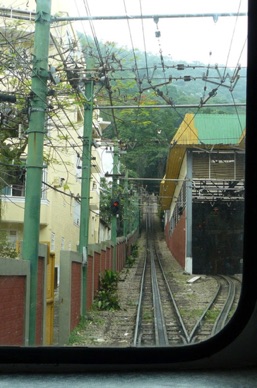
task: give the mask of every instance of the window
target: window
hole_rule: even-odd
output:
[[[25,167],[23,166],[17,166],[12,168],[8,170],[10,171],[3,174],[4,178],[4,183],[7,184],[2,190],[2,194],[7,195],[21,197],[25,197]],[[22,162],[25,163],[25,161]]]
[[[11,173],[4,173],[5,178],[6,178],[3,183],[7,185],[1,190],[2,194],[2,195],[16,197],[25,197],[26,179],[26,169],[25,165],[27,161],[23,160],[22,161],[23,166],[18,166],[11,169]],[[45,184],[43,183],[42,184],[42,199],[46,199],[46,192],[47,188]],[[43,182],[47,182],[47,169],[44,168],[43,171],[42,178],[42,182]]]
[[[211,98],[217,96],[215,111],[219,115],[225,114],[222,107],[223,99],[218,93],[223,87],[231,92],[234,91],[236,76],[239,69],[236,62],[234,76],[220,77],[221,69],[214,66],[215,77],[209,76],[210,65],[205,66],[205,72],[201,79],[205,81],[201,95],[195,96],[192,103],[190,99],[193,94],[191,86],[195,80],[193,76],[188,73],[172,77],[168,77],[168,68],[171,72],[175,67],[167,67],[161,39],[163,34],[161,18],[155,17],[154,22],[155,31],[154,35],[158,40],[159,66],[165,77],[165,93],[159,88],[163,85],[152,86],[154,78],[149,79],[148,67],[140,74],[141,67],[135,67],[138,78],[133,79],[135,89],[140,91],[140,100],[145,91],[149,97],[151,91],[155,97],[159,97],[169,105],[170,110],[178,114],[179,118],[174,123],[174,128],[178,129],[182,120],[181,135],[169,148],[170,155],[176,151],[176,163],[171,163],[168,172],[177,176],[177,181],[182,168],[186,172],[185,180],[191,184],[189,193],[189,184],[185,187],[183,183],[176,197],[176,203],[172,210],[171,218],[166,217],[168,234],[171,238],[174,233],[171,233],[181,221],[183,212],[186,208],[190,217],[190,223],[195,231],[200,225],[199,233],[193,236],[196,241],[202,232],[203,221],[202,217],[206,214],[207,204],[212,220],[212,225],[209,229],[208,241],[215,242],[215,253],[217,258],[221,249],[226,252],[220,242],[228,243],[223,240],[224,234],[217,236],[215,223],[217,218],[217,208],[227,214],[233,210],[235,218],[229,221],[229,228],[235,227],[235,233],[228,242],[232,250],[239,242],[240,258],[237,264],[242,264],[241,252],[243,257],[243,282],[239,306],[228,324],[216,335],[204,341],[192,345],[155,348],[151,346],[143,348],[133,347],[128,348],[124,347],[104,348],[100,346],[101,352],[91,348],[65,347],[65,351],[59,347],[41,348],[32,348],[22,360],[24,362],[37,362],[32,358],[39,354],[38,360],[48,362],[54,365],[61,363],[74,363],[79,367],[83,361],[89,368],[98,363],[107,366],[111,362],[121,367],[144,364],[153,365],[157,368],[163,365],[167,368],[171,368],[187,366],[195,367],[201,365],[206,368],[211,362],[211,366],[225,367],[231,365],[256,365],[256,340],[257,336],[256,327],[256,314],[254,310],[256,302],[256,281],[257,269],[252,254],[255,249],[256,217],[255,213],[256,203],[256,188],[253,184],[256,180],[254,168],[252,168],[256,152],[256,138],[255,131],[256,114],[253,108],[256,104],[256,78],[255,57],[253,51],[257,37],[256,28],[256,12],[253,5],[253,1],[249,1],[249,30],[248,34],[250,51],[248,55],[247,81],[248,85],[247,96],[246,124],[247,130],[246,159],[240,149],[241,145],[232,143],[233,152],[223,152],[231,143],[211,143],[210,135],[200,134],[201,124],[195,122],[190,128],[190,139],[184,137],[189,124],[180,112],[187,107],[177,107],[177,103],[173,103],[178,95],[182,98],[178,91],[184,87],[184,82],[188,85],[184,92],[195,110],[193,114],[194,118],[198,118],[199,108],[207,109],[206,117],[213,114],[207,110],[212,108],[204,106]],[[199,255],[199,259],[196,263],[196,270],[203,269],[202,262],[206,257],[198,253],[203,247],[193,241],[189,227],[179,229],[185,238],[184,246],[185,252],[184,258],[189,261],[195,255]],[[211,40],[203,41],[203,36],[209,32],[206,27],[204,19],[199,19],[198,24],[201,28],[200,40],[192,39],[192,44],[201,42],[201,48],[206,44],[205,48],[211,46]],[[145,127],[137,121],[135,125],[135,135],[130,144],[131,148],[136,150],[140,135]],[[183,36],[177,32],[176,40],[180,41],[179,48],[190,53],[191,45],[189,41],[191,37],[189,33],[186,34],[186,41],[182,40]],[[164,197],[173,198],[177,185],[172,178],[168,179],[166,174],[166,193]],[[195,140],[191,164],[186,159],[187,148]],[[74,208],[74,222],[79,225],[80,213],[78,203]],[[186,10],[189,14],[200,12],[201,18],[204,11],[188,7],[193,3],[188,1]],[[145,165],[143,157],[137,171],[150,171],[151,166]],[[212,18],[216,28],[221,19],[222,15],[213,14]],[[150,91],[142,90],[142,83],[144,79],[148,82]],[[182,61],[177,66],[175,70],[188,69]],[[183,30],[195,32],[193,28],[189,30],[189,18]],[[18,349],[8,349],[9,355],[14,356]],[[185,21],[185,9],[180,8],[177,12],[182,15]],[[164,207],[170,212],[170,203],[163,202]],[[218,269],[218,264],[211,260],[212,268]],[[54,233],[51,235],[51,250],[54,245]],[[127,92],[121,99],[123,104],[127,101]],[[170,24],[177,26],[176,18],[172,18]],[[244,228],[238,232],[236,221]],[[213,39],[219,36],[213,27]],[[89,265],[99,265],[95,258]],[[236,13],[241,2],[232,8]],[[237,108],[244,103],[240,100],[235,110],[237,116]],[[171,89],[167,88],[171,79],[173,80]],[[144,33],[146,34],[146,24],[142,24]],[[137,119],[144,113],[137,111]],[[206,247],[213,253],[213,245]],[[194,162],[197,167],[196,172],[192,168]],[[199,64],[193,62],[192,70]],[[209,63],[213,52],[209,51]],[[113,62],[117,62],[116,57],[112,55]],[[152,144],[149,139],[144,139],[148,144]],[[92,283],[97,282],[97,278],[92,278]],[[221,47],[219,39],[216,48]],[[215,2],[215,7],[223,3]],[[119,251],[114,261],[119,259]],[[144,118],[144,126],[147,118],[147,113]],[[236,45],[242,48],[242,42]],[[172,49],[172,43],[169,39],[170,48]],[[168,9],[171,14],[176,11]],[[237,15],[236,19],[240,20],[241,16]],[[148,52],[144,49],[145,58]],[[228,82],[229,88],[223,85]],[[176,35],[172,32],[168,37]],[[226,55],[225,62],[230,59]],[[149,196],[149,204],[153,198]],[[128,332],[124,328],[124,336]],[[7,362],[13,362],[9,357]],[[203,9],[206,2],[202,2]],[[94,7],[90,14],[94,14]],[[235,100],[233,95],[233,109]],[[235,217],[240,214],[239,220]],[[224,221],[225,216],[219,219]],[[194,271],[194,262],[191,267]],[[176,81],[179,85],[175,88]],[[196,148],[201,148],[200,153]],[[204,147],[206,152],[201,152]],[[90,292],[95,292],[93,287]],[[117,104],[121,102],[117,98]],[[149,126],[154,124],[150,121]],[[197,137],[195,129],[198,130]],[[72,309],[76,308],[74,303]],[[153,68],[153,73],[157,69]],[[205,88],[208,83],[209,88]],[[211,257],[211,253],[206,256]],[[253,227],[249,228],[250,223]],[[217,135],[212,132],[213,136]],[[89,6],[93,7],[93,3]]]

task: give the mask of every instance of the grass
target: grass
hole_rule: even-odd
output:
[[[216,321],[218,316],[220,312],[219,310],[208,310],[205,317],[206,319],[207,320],[213,323]]]
[[[92,309],[89,316],[87,317],[81,317],[79,323],[70,334],[68,342],[68,345],[73,345],[87,343],[91,342],[93,344],[98,341],[96,341],[92,336],[92,330],[90,330],[90,334],[87,334],[87,329],[92,323],[96,327],[100,327],[105,324],[104,318],[100,317],[98,311]]]
[[[81,342],[82,337],[80,333],[85,327],[86,323],[85,324],[86,320],[84,317],[81,317],[79,323],[70,334],[68,342],[68,345],[73,345],[77,343]]]
[[[145,311],[143,314],[143,319],[147,321],[153,320],[152,319],[152,312],[150,311]]]

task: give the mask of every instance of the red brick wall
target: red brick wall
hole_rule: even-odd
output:
[[[106,251],[106,269],[111,269],[111,248],[108,247]]]
[[[165,234],[166,236],[166,241],[169,248],[175,259],[179,262],[183,269],[185,266],[185,241],[186,237],[185,226],[185,214],[183,213],[173,232],[171,236],[170,237],[168,233],[168,229],[169,227],[167,222]]]
[[[97,252],[95,252],[94,255],[94,297],[96,296],[97,292],[99,289],[100,277],[99,279],[100,273],[100,254]]]
[[[87,268],[86,291],[86,308],[88,311],[91,307],[100,285],[100,274],[107,270],[112,269],[112,258],[114,250],[112,246],[110,247],[106,247],[106,251],[102,249],[100,253],[94,251],[94,260],[92,256],[88,256]],[[126,242],[124,241],[121,243],[117,244],[117,258],[116,267],[115,271],[121,271],[125,265],[126,259]],[[131,245],[137,240],[137,235],[133,235],[127,243],[128,251],[132,250],[131,249]]]
[[[0,345],[24,345],[25,340],[24,336],[25,328],[25,309],[26,287],[26,276],[0,276],[0,293],[1,297],[0,310]]]
[[[112,260],[114,252],[114,248],[112,245],[110,248],[110,262],[109,263],[110,265],[109,269],[113,269],[113,258]]]
[[[119,271],[118,272],[120,271],[120,266],[121,256],[120,251],[121,243],[119,243],[117,244],[116,253],[116,266],[115,271]]]
[[[71,269],[71,319],[70,326],[71,332],[78,324],[80,319],[81,313],[80,307],[81,305],[81,274],[82,268],[80,263],[72,262]]]
[[[123,241],[122,246],[122,257],[121,266],[121,270],[123,269],[126,261],[126,245],[125,241]]]
[[[92,304],[92,300],[93,276],[93,260],[92,256],[88,256],[87,268],[87,272],[86,291],[86,300],[87,298],[86,305],[86,309],[89,310]]]
[[[100,265],[100,272],[103,272],[105,270],[106,266],[106,252],[105,250],[101,250]]]
[[[38,263],[38,275],[37,294],[37,298],[36,319],[36,345],[42,345],[43,343],[43,319],[44,299],[44,258],[39,258]]]

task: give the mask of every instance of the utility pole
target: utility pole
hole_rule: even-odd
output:
[[[82,159],[81,193],[81,204],[80,227],[79,252],[81,253],[83,258],[82,281],[82,316],[84,316],[86,312],[86,286],[87,266],[88,244],[90,205],[90,188],[91,166],[92,129],[93,107],[93,93],[94,83],[92,74],[88,73],[85,83],[85,99],[86,101],[84,105],[84,125],[82,141],[83,144]],[[88,69],[93,68],[89,55],[86,60]]]
[[[139,198],[137,190],[132,187],[131,188],[131,192],[133,193],[131,197],[131,210],[132,215],[131,224],[131,231],[134,231],[138,229],[139,225],[140,214],[139,207]]]
[[[35,20],[35,28],[32,81],[31,103],[28,136],[28,154],[26,168],[27,169],[26,178],[24,225],[23,248],[22,253],[23,259],[30,261],[30,297],[29,320],[29,345],[34,345],[36,338],[36,319],[37,297],[38,257],[40,218],[40,211],[42,188],[43,150],[43,144],[45,132],[45,119],[47,107],[47,80],[49,76],[48,67],[48,57],[50,33],[51,9],[51,0],[37,0],[37,6]]]
[[[117,187],[118,173],[119,153],[118,145],[114,145],[113,164],[113,170],[112,195],[113,199],[117,197]],[[111,220],[111,239],[114,245],[113,258],[113,270],[116,270],[116,266],[117,248],[117,216],[119,215],[113,214],[112,213]]]
[[[140,199],[138,189],[136,192],[136,207],[137,205],[136,214],[136,229],[140,230],[139,229],[140,221],[140,208],[141,210],[140,203]]]
[[[128,172],[127,169],[125,174],[124,191],[124,210],[123,227],[123,234],[125,238],[127,238],[128,230],[128,197],[129,193],[128,186]]]
[[[131,233],[134,229],[134,216],[135,218],[134,211],[134,188],[132,183],[131,182],[129,190],[130,194],[130,199],[129,204],[130,202],[130,209],[129,226],[129,232]]]

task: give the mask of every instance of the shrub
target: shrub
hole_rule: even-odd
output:
[[[95,300],[94,305],[98,310],[116,310],[120,309],[117,292],[117,286],[119,278],[119,277],[118,273],[111,270],[105,270],[105,272],[101,275],[100,280],[100,289],[97,294],[97,296]]]
[[[131,268],[135,262],[135,257],[134,257],[130,255],[131,256],[127,256],[126,261],[126,267]]]
[[[131,254],[133,257],[137,257],[138,255],[138,246],[136,245],[132,245],[131,248]]]
[[[0,231],[0,257],[3,258],[15,258],[17,257],[17,253],[15,248],[9,243],[7,239],[7,235],[5,231]]]

